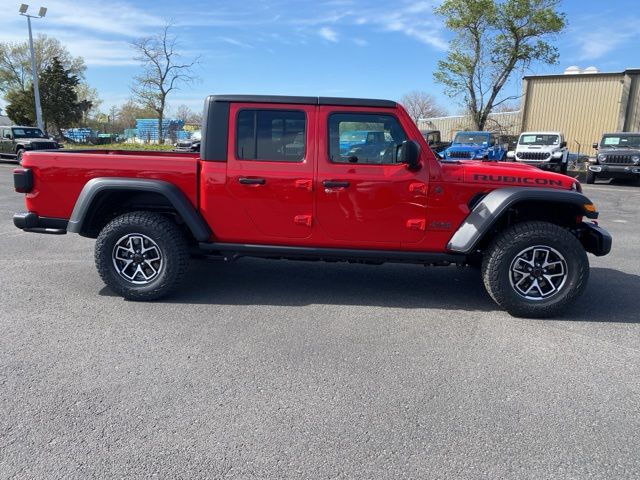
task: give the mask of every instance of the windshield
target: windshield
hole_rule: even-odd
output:
[[[200,141],[201,139],[201,131],[199,130],[193,133],[191,137],[192,140]]]
[[[640,135],[604,135],[600,145],[604,148],[612,147],[615,148],[640,148]]]
[[[551,135],[529,134],[524,134],[520,136],[519,145],[555,145],[559,144],[559,135]]]
[[[37,128],[13,128],[12,130],[14,138],[47,138],[41,130]]]
[[[466,144],[470,145],[477,144],[488,144],[489,140],[489,135],[480,133],[458,133],[455,138],[453,143],[458,144]]]

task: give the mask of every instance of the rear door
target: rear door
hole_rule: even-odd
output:
[[[322,106],[318,115],[319,140],[316,187],[317,193],[316,207],[318,224],[324,235],[345,245],[361,248],[399,248],[419,242],[424,238],[426,227],[426,207],[428,174],[426,166],[417,172],[412,172],[403,164],[397,163],[397,149],[407,138],[406,130],[393,111],[383,111],[363,108],[356,112],[352,108]],[[352,148],[347,152],[340,150],[340,139],[353,131],[368,131],[367,142]]]
[[[6,154],[11,152],[10,148],[12,143],[10,137],[10,128],[0,128],[0,154]]]
[[[230,145],[227,164],[227,187],[242,213],[254,227],[253,232],[245,241],[266,244],[276,242],[284,244],[289,240],[308,238],[311,234],[313,225],[313,178],[315,154],[315,126],[316,106],[310,105],[230,104],[230,128],[229,137],[235,142]]]

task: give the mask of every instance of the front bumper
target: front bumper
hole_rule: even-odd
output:
[[[598,164],[596,165],[589,165],[588,169],[592,172],[596,173],[600,178],[627,178],[635,176],[640,176],[640,165],[614,165]]]
[[[44,217],[39,217],[35,212],[29,212],[25,213],[16,213],[13,217],[14,226],[27,232],[51,234],[66,234],[68,221],[64,219]]]
[[[603,256],[610,253],[612,245],[612,237],[608,232],[594,223],[589,223],[583,222],[578,228],[578,237],[586,251],[597,256]]]

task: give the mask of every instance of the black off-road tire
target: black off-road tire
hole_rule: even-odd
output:
[[[510,227],[497,236],[492,242],[484,255],[482,267],[482,276],[485,288],[494,301],[515,317],[544,318],[559,314],[568,307],[584,292],[589,276],[589,264],[585,250],[577,238],[565,229],[547,222],[532,221],[520,223]],[[562,256],[566,265],[566,273],[564,282],[558,289],[557,293],[551,295],[547,298],[529,299],[519,293],[511,282],[512,266],[519,254],[533,247],[551,248]]]
[[[23,154],[25,150],[21,148],[16,151],[16,161],[19,165],[21,163]]]
[[[189,259],[189,251],[185,235],[172,220],[158,213],[139,211],[124,214],[109,222],[102,230],[98,236],[95,246],[95,260],[97,269],[104,283],[116,293],[129,300],[140,301],[149,301],[161,298],[169,293],[179,284],[187,270]],[[126,240],[132,238],[135,246],[135,234],[143,236],[153,242],[159,251],[161,262],[156,274],[148,281],[139,274],[133,278],[148,283],[138,284],[125,278],[118,270],[114,256],[116,244],[122,245]],[[152,249],[151,255],[155,255]]]
[[[587,170],[586,179],[586,183],[589,184],[594,184],[597,177],[597,175],[596,173],[591,171],[592,170]]]

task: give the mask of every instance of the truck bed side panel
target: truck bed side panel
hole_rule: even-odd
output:
[[[99,177],[120,177],[164,180],[177,186],[185,195],[196,209],[198,207],[197,196],[197,178],[198,154],[174,154],[170,152],[127,152],[113,151],[99,152],[30,152],[25,154],[22,166],[32,170],[34,175],[34,188],[26,197],[27,210],[42,216],[68,219],[82,188],[89,180]]]

